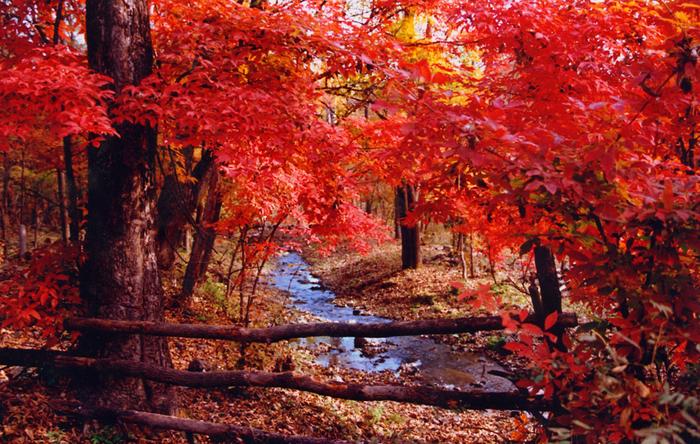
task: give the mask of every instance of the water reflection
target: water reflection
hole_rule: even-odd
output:
[[[499,391],[516,390],[511,382],[503,378],[488,374],[490,370],[504,370],[489,358],[471,353],[455,352],[448,346],[425,337],[362,338],[366,343],[353,337],[338,338],[319,337],[298,340],[300,344],[320,351],[317,361],[320,365],[350,368],[366,371],[409,371],[414,367],[426,382],[446,387],[472,390],[480,388],[486,391]],[[335,294],[319,285],[319,280],[311,274],[308,264],[295,252],[280,256],[273,282],[276,287],[289,292],[291,302],[299,309],[328,321],[339,322],[378,323],[390,322],[389,319],[370,315],[354,314],[352,308],[333,305]]]

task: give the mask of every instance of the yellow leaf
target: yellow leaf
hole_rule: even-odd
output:
[[[636,379],[633,379],[632,383],[636,392],[641,398],[645,398],[649,396],[651,392],[651,390],[642,382]]]
[[[620,416],[620,423],[623,427],[627,427],[628,426],[632,410],[629,406],[622,411],[622,412]]]

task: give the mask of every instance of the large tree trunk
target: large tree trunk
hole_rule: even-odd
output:
[[[185,273],[182,290],[177,303],[180,304],[186,304],[193,292],[196,285],[204,276],[207,269],[213,248],[216,235],[216,231],[212,225],[216,223],[219,219],[222,203],[221,193],[218,190],[218,183],[219,173],[214,167],[208,176],[206,187],[206,195],[203,208],[198,223],[197,231],[189,261]]]
[[[192,219],[192,215],[199,200],[203,184],[214,166],[214,159],[210,150],[203,150],[202,157],[191,173],[196,182],[189,184],[181,183],[178,179],[177,174],[173,173],[166,176],[158,201],[157,235],[156,239],[158,251],[158,261],[161,269],[170,270],[176,259],[176,250],[184,238],[186,226]]]
[[[120,137],[107,137],[98,149],[88,148],[88,213],[86,243],[87,261],[83,269],[81,293],[95,316],[109,319],[148,320],[163,321],[163,295],[158,273],[155,239],[156,184],[155,180],[156,128],[136,124],[122,124],[116,128]],[[152,55],[147,0],[88,0],[86,5],[88,58],[90,67],[98,72],[112,77],[117,92],[127,85],[137,84],[152,71]],[[121,378],[102,376],[90,390],[89,398],[97,404],[120,408],[139,408],[170,412],[173,403],[172,388],[135,378]],[[172,367],[166,339],[139,335],[107,336],[92,335],[83,337],[82,346],[100,357],[129,360],[166,367]]]
[[[396,188],[396,198],[397,214],[400,225],[402,249],[402,269],[407,269],[411,268],[416,269],[420,267],[421,263],[420,238],[420,224],[417,223],[413,226],[408,226],[403,222],[409,211],[413,211],[417,200],[417,191],[414,185],[405,184]]]

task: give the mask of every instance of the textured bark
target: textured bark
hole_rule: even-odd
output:
[[[207,435],[216,442],[240,442],[248,444],[350,444],[350,441],[338,440],[305,436],[286,435],[266,432],[262,430],[246,426],[230,425],[183,418],[139,411],[129,410],[119,410],[104,408],[63,407],[59,406],[56,410],[62,413],[106,421],[117,421],[142,425],[150,427],[198,434]]]
[[[410,211],[413,211],[418,197],[416,188],[412,185],[406,184],[396,188],[396,196],[397,214],[400,225],[402,249],[402,269],[415,269],[419,268],[422,262],[421,258],[420,239],[420,223],[410,227],[404,224],[404,219]]]
[[[54,366],[60,368],[85,369],[100,373],[108,373],[149,379],[163,383],[188,387],[205,388],[237,386],[242,387],[271,387],[298,390],[335,398],[362,401],[387,401],[436,406],[451,409],[541,410],[550,410],[554,408],[553,402],[538,398],[533,398],[516,391],[501,392],[465,391],[442,389],[428,386],[374,385],[350,383],[327,382],[292,372],[230,371],[194,372],[161,367],[136,361],[113,359],[97,359],[56,354],[50,355],[42,362],[41,357],[33,356],[29,350],[21,350],[21,355],[29,357],[32,362],[24,364],[13,353],[13,349],[0,349],[0,362],[12,365],[41,366]],[[40,354],[44,351],[33,351]]]
[[[116,128],[120,136],[105,138],[99,149],[88,149],[88,213],[86,243],[87,261],[83,269],[81,294],[95,316],[107,319],[163,321],[163,295],[157,268],[154,224],[156,201],[155,175],[156,129],[136,124],[122,124]],[[147,0],[88,0],[86,5],[88,58],[91,69],[113,78],[117,92],[127,85],[139,83],[152,70],[152,53]],[[118,378],[101,376],[89,390],[88,397],[98,405],[170,412],[173,401],[173,391],[167,387],[133,378]],[[169,368],[171,364],[166,338],[132,335],[111,336],[83,335],[81,347],[99,357],[133,360]]]
[[[176,249],[183,241],[187,224],[192,220],[192,215],[200,198],[203,185],[214,167],[214,159],[210,150],[203,150],[202,157],[190,174],[196,181],[190,184],[181,183],[175,173],[166,175],[157,204],[158,214],[156,243],[157,241],[159,267],[164,270],[171,270],[176,258]]]
[[[195,286],[204,276],[206,272],[213,248],[216,236],[216,232],[213,226],[219,219],[222,203],[222,197],[218,187],[219,172],[212,168],[206,186],[206,195],[200,218],[199,218],[197,231],[192,250],[183,281],[183,286],[177,302],[179,304],[186,304],[193,293]]]
[[[231,326],[200,324],[173,324],[142,321],[123,321],[99,319],[71,318],[65,320],[64,326],[67,330],[87,332],[126,333],[130,334],[141,333],[149,335],[229,340],[239,342],[250,342],[269,343],[292,339],[322,336],[327,337],[370,337],[374,338],[431,334],[446,334],[469,333],[484,331],[500,330],[504,328],[501,316],[483,316],[449,319],[438,319],[407,321],[396,321],[384,323],[365,323],[359,324],[326,322],[316,323],[282,325],[264,328],[248,328]],[[562,313],[559,317],[557,325],[566,328],[577,326],[577,318],[575,313]],[[531,314],[525,322],[536,322],[536,314]],[[518,317],[519,313],[511,313],[512,318]]]

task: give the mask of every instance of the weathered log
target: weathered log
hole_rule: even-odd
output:
[[[325,322],[319,323],[291,324],[262,328],[249,328],[219,325],[161,323],[145,321],[127,321],[90,318],[70,318],[65,320],[64,325],[66,329],[75,331],[131,334],[228,340],[240,342],[252,342],[269,343],[298,338],[315,337],[369,337],[373,338],[416,335],[470,333],[481,331],[499,330],[504,329],[501,316],[484,316],[449,319],[439,319],[358,324]],[[575,313],[563,313],[556,324],[562,328],[577,327],[577,317]],[[525,322],[536,323],[536,317],[531,314]],[[512,314],[514,318],[518,315]]]
[[[35,367],[42,367],[53,364],[55,360],[61,357],[68,357],[73,356],[72,353],[52,350],[23,349],[7,348],[0,348],[0,362],[3,365],[12,366]]]
[[[207,388],[237,386],[242,387],[271,387],[298,390],[336,398],[360,401],[389,401],[436,406],[445,408],[548,411],[552,409],[553,404],[547,400],[529,397],[519,392],[490,392],[449,390],[423,386],[381,385],[368,385],[356,383],[326,382],[292,372],[232,371],[192,372],[161,367],[137,361],[86,358],[55,352],[47,352],[42,350],[8,349],[2,348],[0,352],[0,363],[9,365],[30,366],[54,366],[58,368],[70,368],[89,369],[100,373],[139,378],[166,384],[200,388]]]
[[[234,425],[216,423],[132,410],[120,410],[104,408],[67,407],[69,406],[53,406],[60,413],[112,422],[119,421],[142,425],[154,428],[174,430],[210,436],[212,439],[228,442],[236,442],[264,444],[349,444],[349,441],[303,436],[286,435],[267,432],[256,428]]]

